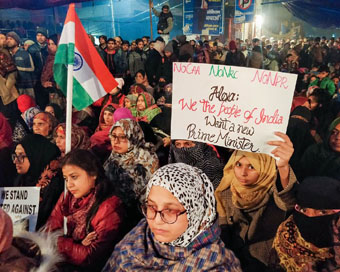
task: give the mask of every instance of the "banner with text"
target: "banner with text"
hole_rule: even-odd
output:
[[[194,34],[201,35],[218,35],[223,33],[224,21],[224,0],[185,0],[183,6],[183,33],[186,35],[190,35]]]
[[[36,228],[39,207],[40,193],[40,187],[0,187],[0,206],[11,218],[14,224],[20,221],[28,221],[28,225],[29,231],[35,231],[35,226]]]
[[[266,141],[282,139],[274,135],[275,131],[286,133],[294,90],[296,85],[297,75],[258,69],[241,67],[207,64],[185,63],[173,63],[173,86],[171,132],[171,139],[183,139],[207,143],[250,152],[258,152],[270,154],[274,147],[267,145]]]

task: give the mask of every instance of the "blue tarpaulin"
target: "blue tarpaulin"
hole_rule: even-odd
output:
[[[56,6],[65,5],[71,3],[84,2],[90,0],[0,0],[0,8],[15,8],[30,9],[34,10],[35,9],[43,9],[52,7]]]
[[[291,1],[282,1],[282,4],[296,17],[310,24],[315,27],[326,28],[336,28],[340,27],[340,0],[293,0]]]

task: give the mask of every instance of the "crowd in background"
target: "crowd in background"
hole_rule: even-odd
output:
[[[36,40],[22,40],[14,30],[0,35],[0,186],[40,186],[40,202],[36,234],[14,234],[12,224],[7,214],[0,208],[0,271],[28,271],[33,267],[64,271],[179,271],[337,271],[340,266],[339,256],[340,168],[340,53],[339,40],[322,38],[291,40],[277,40],[265,37],[248,40],[232,40],[223,44],[219,39],[199,41],[187,39],[186,35],[180,35],[165,43],[161,36],[152,41],[146,36],[128,42],[119,36],[112,38],[100,35],[98,46],[94,42],[94,37],[89,35],[98,53],[119,85],[112,91],[83,110],[72,109],[72,151],[66,154],[65,96],[54,80],[53,66],[59,40],[57,35],[48,36],[45,28],[37,28]],[[193,141],[171,139],[172,77],[173,62],[190,62],[249,67],[298,74],[287,132],[275,134],[283,140],[269,142],[274,148],[272,153],[279,161],[268,155],[237,151]],[[52,245],[50,253],[44,249],[45,245],[33,235],[43,238]],[[61,235],[64,219],[67,218],[67,235]],[[69,191],[63,194],[64,181]]]

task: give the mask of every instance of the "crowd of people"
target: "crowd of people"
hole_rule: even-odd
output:
[[[0,34],[0,187],[23,186],[41,187],[36,231],[27,236],[13,232],[14,227],[6,212],[0,209],[0,271],[27,271],[44,266],[46,271],[209,271],[338,271],[340,267],[339,255],[340,175],[340,40],[321,38],[292,40],[257,39],[249,40],[232,40],[223,44],[220,40],[188,41],[185,35],[178,36],[166,43],[161,36],[152,41],[147,35],[130,42],[119,36],[112,38],[101,36],[95,48],[118,84],[112,91],[83,110],[73,109],[72,122],[71,151],[66,153],[65,97],[54,80],[53,65],[58,46],[58,35],[48,37],[45,29],[38,27],[35,40],[22,40],[15,31]],[[287,133],[275,133],[282,140],[268,142],[273,148],[272,155],[244,152],[182,139],[171,139],[172,77],[172,63],[178,61],[250,67],[298,74]],[[50,242],[50,257],[46,256],[45,246],[38,237]],[[68,190],[64,194],[64,183]]]

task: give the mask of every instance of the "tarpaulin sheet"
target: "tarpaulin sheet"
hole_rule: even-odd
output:
[[[289,1],[282,3],[294,16],[316,27],[324,28],[328,28],[333,27],[333,28],[340,27],[340,0],[295,0],[293,1]]]
[[[56,6],[65,5],[71,3],[84,2],[90,0],[0,0],[0,8],[12,8],[33,9],[43,9]]]

